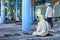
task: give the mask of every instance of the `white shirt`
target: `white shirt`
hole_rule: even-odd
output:
[[[46,17],[52,17],[53,12],[52,8],[48,6],[46,10],[45,18]]]
[[[39,22],[37,28],[35,32],[33,32],[33,35],[37,35],[44,36],[48,34],[48,29],[50,28],[46,25],[48,25],[46,21],[44,22]]]

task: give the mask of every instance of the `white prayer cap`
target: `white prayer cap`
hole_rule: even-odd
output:
[[[48,7],[50,4],[51,3],[47,3]]]

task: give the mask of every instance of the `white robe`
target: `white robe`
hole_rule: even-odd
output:
[[[44,36],[48,34],[49,25],[48,24],[46,21],[41,21],[43,22],[38,22],[38,25],[36,30],[35,33],[34,31],[32,35],[37,35]]]

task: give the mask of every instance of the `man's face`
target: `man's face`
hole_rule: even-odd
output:
[[[37,12],[39,14],[41,14],[41,9],[38,9]]]

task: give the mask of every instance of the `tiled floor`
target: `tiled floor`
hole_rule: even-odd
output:
[[[60,31],[56,32],[57,33],[53,32],[49,32],[54,34],[54,37],[47,37],[49,36],[45,37],[36,37],[32,35],[28,35],[16,36],[15,35],[13,36],[0,38],[0,40],[35,40],[33,39],[37,40],[41,40],[39,39],[43,40],[51,40],[49,39],[54,40],[60,40],[60,35],[59,37]],[[20,34],[21,32],[20,31],[22,27],[21,25],[17,25],[16,23],[11,23],[13,24],[0,24],[0,36],[4,36],[4,34],[13,34],[11,35],[18,33]],[[52,29],[52,30],[56,29],[60,29],[60,23],[56,24]],[[35,26],[37,25],[33,25],[33,27]],[[43,39],[43,38],[44,38],[45,39]]]

